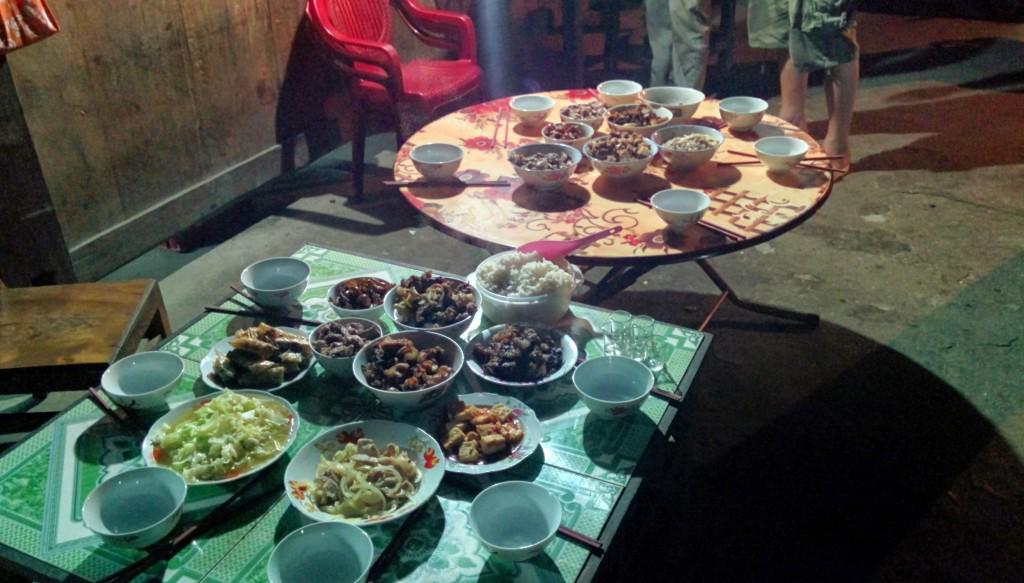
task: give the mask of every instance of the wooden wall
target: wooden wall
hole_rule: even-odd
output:
[[[304,25],[304,0],[48,0],[63,31],[48,40],[11,54],[8,61],[50,196],[79,279],[94,279],[279,174],[307,162],[303,132],[332,122],[321,117],[323,99],[344,84],[324,62]],[[404,58],[416,56],[407,33],[395,38]]]

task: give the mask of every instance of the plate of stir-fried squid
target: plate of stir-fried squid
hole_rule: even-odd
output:
[[[262,323],[257,326],[236,331],[235,335],[218,342],[199,364],[203,381],[209,386],[216,389],[257,389],[271,392],[282,389],[301,380],[312,366],[314,356],[306,334],[299,330],[286,327],[275,327]]]
[[[317,521],[339,521],[361,526],[383,523],[407,515],[433,497],[445,472],[444,453],[436,440],[423,430],[411,425],[383,420],[365,420],[346,424],[327,430],[301,448],[295,455],[285,471],[284,486],[291,505],[308,518]]]

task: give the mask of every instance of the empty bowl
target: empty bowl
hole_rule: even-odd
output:
[[[368,341],[372,341],[384,334],[380,325],[376,322],[361,318],[351,318],[343,318],[322,324],[312,331],[309,338],[312,350],[318,362],[327,372],[342,378],[351,378],[353,374],[352,363],[361,347],[357,348],[348,356],[337,356],[325,354],[318,346],[323,337],[329,335],[332,325],[343,324],[359,324],[373,332],[363,337]]]
[[[768,108],[767,102],[761,99],[753,97],[730,97],[719,102],[720,115],[730,128],[737,131],[747,131],[752,129],[760,122]]]
[[[441,143],[430,143],[419,145],[413,148],[409,155],[416,169],[428,180],[443,180],[452,178],[459,167],[464,156],[462,148],[453,144]]]
[[[757,156],[767,168],[768,172],[777,173],[783,173],[788,171],[801,161],[808,151],[809,147],[807,143],[802,140],[787,136],[773,136],[758,140],[753,147]]]
[[[185,480],[175,471],[160,467],[145,467],[126,471],[109,478],[92,491],[85,500],[82,511],[83,524],[108,544],[135,548],[143,548],[159,541],[168,535],[178,523],[188,490]]]
[[[370,537],[359,527],[343,522],[319,522],[298,529],[289,534],[274,547],[267,565],[267,578],[270,583],[305,583],[317,581],[330,581],[336,583],[360,583],[365,582],[374,557],[374,548]]]
[[[578,366],[572,377],[574,385],[581,399],[594,415],[609,418],[622,416],[632,413],[640,407],[647,398],[654,385],[654,376],[646,366],[632,359],[620,356],[602,356],[586,360]]]
[[[655,131],[669,123],[672,119],[672,114],[668,109],[660,107],[651,108],[647,106],[657,118],[652,123],[645,125],[638,125],[632,124],[624,125],[619,123],[613,122],[613,116],[619,112],[629,111],[631,109],[646,107],[642,104],[627,104],[625,105],[610,107],[606,121],[609,127],[612,131],[621,132],[628,131],[637,133],[645,137],[650,137]]]
[[[698,167],[707,162],[711,159],[724,141],[724,136],[718,131],[709,127],[694,125],[673,125],[662,128],[654,133],[653,140],[658,144],[660,153],[673,170],[682,171],[688,171]],[[674,138],[681,138],[695,134],[699,134],[707,137],[714,141],[714,145],[701,149],[691,150],[685,149],[690,146],[677,147],[668,145]]]
[[[509,152],[508,157],[515,171],[523,180],[527,184],[541,190],[553,190],[559,188],[571,177],[582,158],[580,151],[568,145],[550,143],[548,144],[528,144],[517,147]],[[517,159],[543,154],[563,152],[569,157],[570,163],[563,167],[551,169],[531,169],[524,165],[517,164]]]
[[[444,395],[448,388],[460,373],[464,363],[464,354],[458,343],[447,336],[427,331],[401,331],[387,335],[364,346],[352,361],[353,373],[357,381],[381,401],[383,405],[399,409],[412,409],[425,406]],[[438,346],[444,348],[444,360],[439,363],[451,367],[452,371],[449,377],[442,382],[421,389],[409,391],[391,391],[374,387],[368,383],[362,368],[368,361],[371,353],[381,341],[390,338],[406,338],[412,341],[418,350]]]
[[[259,261],[248,266],[241,272],[241,282],[245,288],[261,306],[269,308],[284,308],[297,301],[306,288],[310,272],[309,265],[300,260],[289,257],[275,257]]]
[[[108,368],[101,376],[101,386],[106,394],[118,405],[125,408],[144,411],[165,409],[167,397],[177,385],[183,375],[184,364],[181,358],[169,352],[154,351],[139,353],[120,359]]]
[[[543,95],[525,95],[518,96],[510,100],[509,107],[523,125],[531,127],[539,126],[544,124],[548,115],[555,107],[555,101],[550,97]]]
[[[608,107],[632,103],[637,100],[640,93],[643,88],[640,84],[629,80],[610,80],[599,84],[596,89],[600,100]]]
[[[531,482],[517,481],[507,481],[490,486],[478,494],[471,504],[469,520],[471,527],[484,546],[493,553],[512,561],[524,561],[540,554],[553,539],[561,522],[562,510],[560,503],[548,490]]]
[[[658,107],[668,109],[676,119],[683,120],[691,118],[705,98],[705,94],[700,91],[689,88],[669,86],[645,88],[640,95],[642,101],[652,107]]]
[[[547,143],[560,144],[572,147],[578,151],[582,149],[583,145],[593,137],[595,130],[592,125],[582,122],[563,122],[559,125],[553,124],[546,124],[540,133]],[[559,137],[557,133],[560,129],[566,129],[565,126],[569,128],[576,128],[581,135],[577,138]]]
[[[681,233],[694,224],[696,224],[710,206],[710,199],[704,192],[688,189],[667,189],[655,193],[650,200],[652,206],[660,218],[665,221],[671,231]]]

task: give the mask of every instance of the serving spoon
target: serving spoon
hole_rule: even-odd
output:
[[[517,251],[524,253],[535,252],[545,259],[552,261],[566,256],[578,249],[607,236],[618,233],[622,230],[622,226],[616,226],[579,239],[573,240],[558,241],[554,240],[543,240],[526,243],[518,247]]]

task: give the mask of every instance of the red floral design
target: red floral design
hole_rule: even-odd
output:
[[[351,432],[345,431],[341,431],[336,437],[337,441],[342,444],[355,443],[365,435],[362,428],[357,428]]]
[[[508,108],[511,97],[507,97],[469,106],[460,110],[459,113],[466,114],[472,116],[495,113]]]
[[[439,459],[437,457],[433,448],[429,448],[423,453],[424,463],[424,468],[431,469],[439,463]]]
[[[460,138],[466,148],[484,151],[492,149],[495,145],[492,138],[484,136],[478,136],[467,139]]]
[[[588,100],[595,99],[595,95],[592,89],[572,89],[565,92],[565,98],[575,101]]]
[[[308,484],[291,480],[293,481],[289,481],[289,485],[291,492],[292,497],[298,500],[303,501],[305,500],[306,493],[309,488]]]
[[[621,236],[630,246],[636,247],[642,243],[635,233],[626,233]]]

